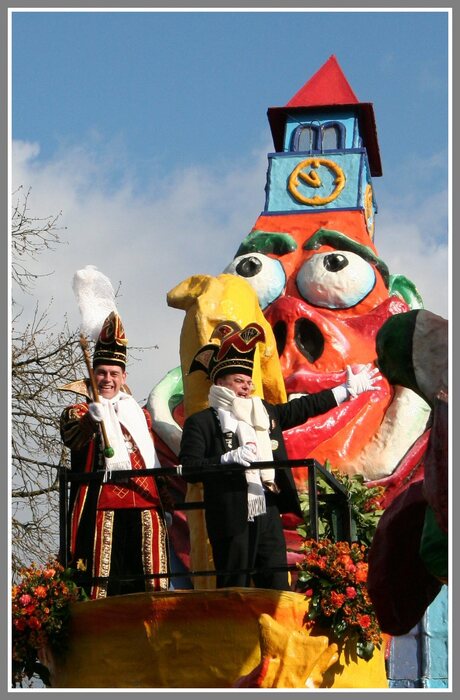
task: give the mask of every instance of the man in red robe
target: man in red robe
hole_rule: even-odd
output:
[[[84,401],[67,407],[62,413],[60,426],[62,440],[71,451],[71,471],[82,473],[101,472],[101,479],[84,482],[72,482],[70,494],[70,565],[78,570],[79,583],[84,586],[91,598],[150,590],[168,589],[167,577],[148,577],[153,574],[167,573],[168,567],[168,549],[167,530],[157,482],[154,476],[124,477],[122,481],[112,476],[119,470],[154,469],[160,465],[154,446],[149,413],[138,405],[126,386],[126,350],[127,342],[121,320],[113,311],[106,319],[96,344],[93,359],[93,373],[98,396],[94,396],[89,383],[85,381],[75,382],[63,388],[84,395]]]

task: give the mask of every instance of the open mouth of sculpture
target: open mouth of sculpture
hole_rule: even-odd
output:
[[[380,326],[393,312],[394,300],[386,300],[370,313],[340,319],[333,317],[326,311],[315,308],[295,297],[286,296],[278,299],[266,310],[266,317],[272,327],[277,346],[288,396],[300,393],[313,393],[339,385],[346,380],[346,365],[350,365],[355,372],[367,363],[374,363],[376,353],[375,348],[375,337]],[[381,393],[382,386],[376,391]]]
[[[376,384],[376,388],[365,392],[354,399],[345,402],[332,409],[328,413],[312,417],[308,422],[308,429],[304,437],[304,449],[311,450],[326,439],[331,437],[349,425],[364,418],[364,413],[377,404],[382,403],[382,413],[389,402],[390,390],[386,381],[383,378]],[[332,388],[346,381],[346,371],[319,374],[312,372],[305,368],[297,371],[286,378],[285,382],[288,399],[293,399],[296,395],[315,393],[324,389]],[[304,426],[287,431],[287,435],[297,435],[300,431],[305,432]],[[359,365],[352,365],[352,370],[357,371]]]
[[[382,321],[381,315],[389,316],[389,304],[382,305],[377,314],[368,314],[359,318],[348,318],[340,321],[294,297],[284,297],[277,300],[267,311],[267,318],[272,326],[282,367],[288,399],[292,399],[299,395],[312,394],[338,386],[346,381],[346,365],[350,365],[355,374],[367,363],[373,363],[375,355],[375,334]],[[372,413],[372,428],[376,429],[391,401],[391,389],[383,377],[373,389],[365,392],[356,398],[342,403],[325,414],[312,417],[308,421],[308,431],[304,425],[286,431],[288,450],[292,458],[303,458],[321,444],[339,433],[343,436],[344,443],[348,443],[351,433],[357,429],[361,431],[364,423],[370,428],[369,417]]]

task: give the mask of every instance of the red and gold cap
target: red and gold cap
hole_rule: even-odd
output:
[[[189,373],[199,370],[204,371],[213,383],[218,377],[231,373],[239,373],[252,376],[254,364],[254,357],[257,343],[265,341],[264,329],[258,323],[251,323],[241,329],[239,325],[232,321],[228,321],[218,324],[212,334],[210,340],[216,338],[220,340],[220,345],[210,343],[202,347],[196,354],[190,366]]]

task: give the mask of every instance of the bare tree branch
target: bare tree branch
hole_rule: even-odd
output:
[[[59,237],[59,232],[64,228],[58,228],[57,223],[62,213],[44,218],[31,217],[29,213],[29,198],[31,189],[24,193],[22,186],[15,190],[16,202],[13,207],[11,232],[12,274],[12,281],[23,291],[30,291],[38,279],[53,274],[52,272],[46,273],[34,273],[31,267],[45,250],[53,250],[57,244],[63,243]]]
[[[34,561],[43,563],[58,550],[59,532],[59,510],[58,467],[69,467],[69,452],[62,444],[59,431],[59,419],[63,408],[75,399],[60,390],[62,386],[85,375],[85,368],[77,331],[70,329],[65,315],[59,325],[52,322],[52,298],[44,309],[37,304],[31,312],[26,312],[17,301],[19,296],[28,293],[46,277],[53,274],[33,271],[42,254],[62,244],[57,224],[61,214],[40,219],[32,217],[29,212],[30,189],[26,192],[21,187],[15,192],[16,200],[12,213],[12,271],[11,384],[11,440],[12,556],[13,578],[17,575],[18,569]]]
[[[51,554],[57,552],[59,513],[57,470],[61,466],[68,466],[69,457],[59,438],[59,417],[63,408],[69,401],[68,394],[59,390],[63,385],[84,375],[83,365],[77,332],[70,330],[65,316],[59,329],[51,320],[52,299],[44,310],[36,305],[29,318],[14,300],[16,293],[29,292],[45,275],[32,272],[33,265],[46,250],[51,250],[62,243],[57,225],[60,215],[39,219],[30,216],[28,207],[30,190],[24,193],[21,187],[16,193],[17,200],[12,213],[12,264],[13,316],[11,332],[11,432],[12,563],[14,576],[20,567],[33,561],[45,562]]]

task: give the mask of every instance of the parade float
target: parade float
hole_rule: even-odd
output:
[[[344,377],[346,364],[357,366],[376,360],[375,339],[380,328],[392,316],[424,307],[415,285],[400,271],[391,271],[378,253],[375,236],[377,207],[373,178],[383,175],[373,105],[359,101],[333,55],[284,106],[267,109],[275,151],[269,154],[264,209],[230,261],[217,277],[201,275],[184,280],[168,293],[168,305],[186,311],[181,340],[181,368],[173,369],[151,392],[148,405],[165,459],[175,463],[184,415],[203,407],[208,392],[204,380],[185,376],[187,361],[199,344],[208,340],[211,328],[223,314],[243,324],[252,301],[246,287],[236,293],[234,277],[252,287],[265,317],[272,328],[283,377],[278,400],[329,387]],[[343,474],[360,476],[370,485],[384,487],[383,506],[387,507],[412,483],[422,480],[430,433],[430,404],[413,387],[384,379],[369,401],[362,399],[308,421],[308,425],[284,433],[290,459],[313,457],[323,464],[326,460]],[[447,680],[447,594],[445,586],[419,623],[402,639],[393,638],[388,666],[391,685],[444,687]],[[189,528],[201,533],[200,543],[206,542],[202,513],[176,513],[176,547],[186,565],[209,566],[209,548],[191,552],[187,545]],[[299,560],[298,524],[285,518],[285,532],[291,564]],[[308,476],[301,468],[294,472],[299,490],[305,490]],[[200,493],[189,488],[187,498],[199,501]],[[273,386],[269,386],[266,395],[272,401]]]
[[[265,208],[229,263],[223,260],[221,276],[195,275],[175,285],[168,294],[168,305],[185,312],[180,341],[181,367],[173,368],[152,390],[147,401],[162,466],[174,475],[184,418],[206,406],[209,382],[201,373],[186,374],[195,351],[209,340],[215,325],[232,319],[242,327],[254,319],[266,329],[266,341],[259,350],[254,377],[257,394],[274,403],[344,382],[346,365],[356,368],[376,360],[376,334],[389,318],[423,306],[415,285],[401,273],[392,273],[378,254],[374,236],[377,207],[372,178],[383,175],[373,106],[358,100],[333,55],[284,107],[269,108],[268,115],[275,151],[268,156]],[[376,631],[373,640],[360,638],[358,632],[374,626],[375,618],[366,589],[359,595],[364,608],[357,609],[358,572],[367,571],[367,561],[351,560],[351,552],[342,553],[354,575],[327,586],[329,617],[315,615],[315,608],[324,597],[324,589],[315,595],[310,574],[315,564],[308,560],[300,520],[282,516],[293,580],[307,581],[309,586],[283,593],[256,589],[214,589],[213,564],[202,510],[200,485],[188,485],[176,474],[168,480],[175,505],[170,533],[172,551],[183,575],[189,574],[192,589],[181,590],[179,577],[168,592],[133,594],[86,602],[71,602],[66,651],[58,653],[52,644],[42,644],[39,657],[50,672],[52,687],[149,688],[334,688],[443,687],[447,684],[446,663],[447,629],[445,596],[436,602],[436,628],[430,623],[429,610],[405,638],[410,658],[417,658],[417,667],[398,672],[398,640]],[[328,465],[338,474],[382,490],[381,507],[386,508],[412,484],[422,480],[430,432],[430,404],[412,387],[383,379],[367,399],[360,397],[285,433],[288,456],[298,467],[293,471],[300,494],[312,491],[311,464]],[[356,617],[342,616],[347,607]],[[341,615],[341,627],[333,625]],[[347,542],[332,542],[338,548]]]

